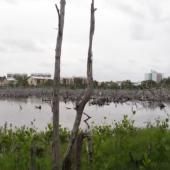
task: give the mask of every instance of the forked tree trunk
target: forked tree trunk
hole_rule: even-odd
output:
[[[95,13],[96,9],[94,7],[94,0],[92,0],[91,7],[91,12],[90,27],[89,44],[88,52],[87,65],[87,88],[83,96],[81,96],[79,101],[77,101],[76,106],[76,116],[75,120],[71,134],[71,135],[66,153],[64,157],[62,168],[62,170],[68,170],[67,168],[68,166],[66,165],[70,164],[70,157],[72,152],[73,146],[77,138],[80,124],[85,105],[86,105],[90,98],[92,93],[93,87],[93,80],[92,63],[92,47],[93,39],[95,28]]]
[[[60,156],[60,148],[59,129],[59,100],[60,82],[60,62],[62,45],[63,35],[64,25],[65,11],[65,7],[66,1],[64,0],[60,0],[60,10],[56,4],[56,8],[58,16],[58,31],[56,47],[55,52],[55,67],[54,76],[53,95],[52,107],[53,117],[53,144],[52,148],[53,156],[53,165],[52,169],[55,170],[60,170],[60,165],[61,167],[60,161],[61,163]]]

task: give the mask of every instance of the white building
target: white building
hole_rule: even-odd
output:
[[[32,75],[28,78],[28,84],[32,86],[36,86],[46,84],[44,83],[48,83],[47,82],[52,80],[51,74],[45,74],[38,73],[34,74],[30,74]]]
[[[163,78],[163,74],[161,73],[159,73],[153,70],[152,69],[150,73],[146,73],[145,76],[145,80],[148,81],[146,80],[151,80],[156,82],[159,83]]]
[[[7,81],[6,77],[4,76],[0,76],[0,88],[2,86],[6,86],[8,82]]]
[[[16,79],[19,74],[17,73],[8,73],[7,76],[6,80],[7,78],[7,85],[10,85],[15,86],[17,84],[17,80]]]
[[[13,78],[15,79],[20,78],[24,78],[28,76],[26,73],[8,73],[7,76],[7,78],[10,78],[8,79]]]

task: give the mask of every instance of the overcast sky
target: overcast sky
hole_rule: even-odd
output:
[[[133,81],[144,80],[144,73],[148,72],[152,69],[162,72],[166,76],[170,76],[170,6],[170,0],[96,0],[96,6],[98,9],[96,13],[96,27],[93,50],[94,56],[94,79],[99,80],[111,80],[116,81],[129,79]],[[60,1],[48,0],[0,0],[0,75],[10,72],[25,73],[54,73],[54,54],[57,32],[57,13],[54,4]],[[91,0],[67,0],[66,9],[65,25],[63,46],[61,71],[62,77],[73,76],[85,76],[86,72],[86,63],[88,44],[90,9]]]

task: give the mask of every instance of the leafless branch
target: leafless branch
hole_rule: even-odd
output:
[[[57,4],[55,4],[56,9],[58,14],[58,18],[60,15],[60,11]]]
[[[84,121],[88,128],[89,130],[90,128],[90,124],[89,126],[88,120],[92,119],[91,118],[88,114],[84,113],[83,114],[88,117],[84,120]]]

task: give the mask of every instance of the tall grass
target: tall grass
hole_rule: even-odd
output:
[[[138,128],[134,127],[134,121],[130,120],[125,115],[124,118],[121,122],[116,122],[111,126],[99,126],[93,127],[92,131],[93,143],[93,169],[96,170],[170,170],[170,131],[168,128],[168,124],[169,120],[167,119],[163,121],[158,121],[154,124],[150,124],[145,128]],[[52,146],[52,126],[49,124],[45,131],[40,132],[33,128],[22,127],[20,128],[12,127],[12,125],[8,126],[6,123],[5,126],[0,128],[0,170],[27,170],[34,166],[39,170],[51,170],[52,164],[51,150]],[[60,128],[60,135],[62,156],[65,151],[70,134],[69,130],[64,128]],[[85,141],[83,146],[82,165],[82,170],[87,170],[88,168],[86,141]]]

